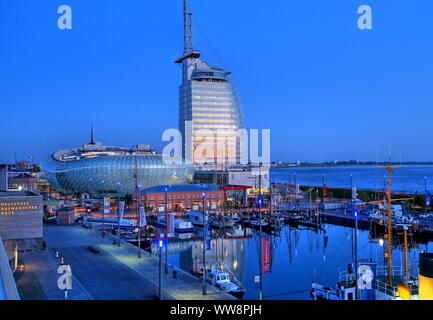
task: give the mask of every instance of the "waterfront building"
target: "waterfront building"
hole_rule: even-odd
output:
[[[165,212],[165,201],[167,196],[167,209],[175,211],[182,210],[203,210],[203,192],[205,195],[205,209],[210,209],[214,210],[222,207],[225,193],[221,187],[211,184],[186,184],[182,185],[162,185],[153,187],[142,191],[141,194],[141,198],[146,207],[155,212]]]
[[[42,246],[43,240],[43,228],[42,224],[43,216],[43,201],[42,196],[32,191],[0,191],[0,237],[3,241],[6,252],[9,259],[13,258],[16,251],[24,251],[33,249]]]
[[[0,164],[0,191],[7,191],[8,187],[8,165],[4,164]]]
[[[25,172],[20,172],[16,173],[10,174],[10,178],[9,185],[10,189],[23,190],[37,190],[38,183],[37,182],[37,178],[33,175],[31,173]]]
[[[47,179],[55,189],[63,193],[75,194],[84,198],[123,197],[128,193],[134,197],[138,189],[146,189],[153,186],[164,184],[185,184],[191,181],[195,170],[190,164],[178,163],[165,163],[162,154],[158,154],[147,145],[138,145],[132,148],[126,148],[114,146],[106,146],[99,142],[94,142],[92,137],[91,142],[79,148],[58,151],[47,157],[42,163],[42,168]]]
[[[241,138],[238,130],[243,128],[243,117],[240,103],[235,86],[231,80],[230,73],[220,68],[215,67],[200,59],[200,53],[192,48],[192,22],[191,14],[187,9],[186,0],[184,0],[184,49],[183,56],[175,61],[182,65],[182,83],[179,88],[179,126],[183,139],[183,154],[185,158],[195,164],[214,164],[219,163],[230,164],[239,163],[241,159]]]

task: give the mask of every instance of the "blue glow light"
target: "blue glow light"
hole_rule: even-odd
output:
[[[159,240],[159,247],[162,248],[163,246],[163,240]]]

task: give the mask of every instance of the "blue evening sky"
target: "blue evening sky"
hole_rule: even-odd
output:
[[[381,0],[308,0],[298,1],[276,0],[189,0],[194,16],[194,47],[201,51],[203,59],[211,64],[232,71],[244,109],[246,128],[271,128],[271,159],[288,161],[365,160],[386,159],[390,144],[394,160],[413,160],[433,160],[432,110],[433,102],[433,1]],[[160,151],[164,145],[160,137],[165,128],[178,128],[178,86],[181,80],[179,66],[172,62],[182,53],[182,0],[0,0],[0,162],[12,161],[15,151],[19,159],[27,159],[32,153],[39,158],[59,149],[78,146],[88,141],[90,124],[94,124],[96,140],[112,145],[131,146],[138,143],[149,143]],[[57,7],[63,4],[71,5],[73,12],[73,30],[62,31],[57,28]],[[373,12],[373,30],[358,30],[357,25],[357,8],[364,4],[371,5]]]

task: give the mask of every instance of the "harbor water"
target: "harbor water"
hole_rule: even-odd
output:
[[[339,277],[340,271],[347,271],[348,265],[354,263],[353,243],[354,229],[347,226],[324,224],[320,230],[284,225],[280,231],[272,235],[263,235],[270,238],[272,257],[272,271],[263,275],[263,299],[284,299],[299,300],[311,299],[310,293],[312,280],[334,289]],[[206,251],[206,265],[224,265],[234,279],[238,280],[246,290],[243,299],[259,299],[259,284],[256,278],[259,274],[260,238],[256,230],[238,226],[233,230],[220,231],[214,229],[211,250]],[[385,170],[370,166],[353,166],[349,167],[304,167],[277,169],[271,170],[270,177],[273,182],[298,183],[302,185],[322,186],[324,176],[327,187],[349,188],[352,174],[353,185],[361,189],[383,190],[386,176]],[[196,227],[194,234],[181,235],[182,239],[175,239],[168,242],[169,263],[175,265],[188,272],[202,266],[203,249],[202,230]],[[429,177],[433,178],[433,166],[405,166],[394,171],[392,178],[393,191],[424,193],[425,183],[430,191]],[[373,235],[372,230],[358,230],[358,259],[371,259],[380,266],[385,266],[383,239],[378,235]],[[413,276],[417,275],[418,256],[420,252],[433,250],[432,243],[425,240],[421,243],[409,236],[409,257],[410,271]],[[403,267],[403,242],[397,237],[394,241],[393,264],[397,267]],[[151,251],[156,252],[156,243]]]
[[[352,248],[352,238],[355,232],[352,228],[328,224],[323,226],[323,231],[308,230],[302,227],[296,228],[285,226],[278,234],[270,236],[272,248],[272,272],[263,275],[263,293],[264,299],[281,299],[300,300],[311,299],[310,295],[311,283],[315,276],[315,280],[334,289],[339,275],[339,271],[346,271],[348,264],[353,263]],[[256,231],[239,227],[235,231],[229,232],[223,237],[217,235],[218,231],[214,230],[214,237],[211,243],[211,250],[206,252],[206,263],[211,264],[223,264],[242,284],[247,290],[244,299],[259,299],[259,284],[254,281],[254,277],[259,275],[259,237]],[[189,235],[191,239],[176,240],[168,243],[169,263],[177,266],[187,272],[191,272],[196,264],[202,263],[202,242],[200,228],[195,235]],[[359,258],[370,258],[379,265],[383,265],[384,261],[383,254],[384,248],[377,239],[369,239],[369,231],[360,230],[358,234],[358,250]],[[409,239],[411,247],[409,254],[412,274],[417,275],[416,263],[418,259],[418,254],[422,251],[431,251],[433,247],[430,243],[418,244]],[[398,266],[403,266],[403,257],[401,244],[397,243],[393,253],[393,265]],[[156,244],[152,251],[156,253]]]
[[[270,173],[270,177],[273,182],[277,182],[294,184],[295,182],[301,185],[316,186],[323,186],[323,178],[325,178],[325,183],[328,187],[345,188],[350,188],[352,174],[353,185],[360,189],[377,190],[383,190],[385,185],[386,171],[375,166],[337,166],[333,167],[296,167],[272,169]],[[423,165],[408,165],[394,170],[392,177],[392,190],[395,191],[411,193],[419,193],[424,194],[425,190],[425,181],[427,184],[427,190],[433,190],[433,166]]]

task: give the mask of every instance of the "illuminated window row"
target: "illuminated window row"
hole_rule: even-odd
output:
[[[238,111],[234,108],[207,108],[193,107],[192,110],[193,112],[196,111],[216,112],[228,112],[233,113],[231,112]]]
[[[223,137],[205,136],[194,136],[193,139],[194,139],[194,143],[200,143],[200,141],[202,141],[220,143],[235,144],[236,142],[236,137]]]
[[[228,129],[233,128],[231,129],[235,129],[238,127],[235,125],[214,125],[208,124],[210,125],[198,124],[193,124],[193,128],[201,128],[206,129],[210,128],[221,129]]]
[[[223,96],[207,95],[199,96],[201,95],[195,95],[191,97],[194,99],[201,100],[205,99],[214,100],[227,100],[231,101],[236,100],[232,95]]]
[[[232,102],[204,102],[192,101],[192,105],[195,106],[231,106],[236,104]]]
[[[208,139],[202,140],[200,140],[194,139],[193,144],[198,145],[236,145],[236,141],[219,141],[212,139],[206,138]]]
[[[240,118],[240,116],[232,112],[223,113],[219,112],[214,112],[213,110],[209,110],[207,113],[199,112],[193,112],[192,115],[194,117],[213,117],[230,118]]]
[[[204,119],[200,118],[198,118],[193,119],[193,124],[196,123],[207,123],[211,124],[222,123],[229,123],[234,125],[238,123],[237,122],[236,119],[216,119],[212,118]]]
[[[204,128],[200,129],[197,129],[193,130],[193,135],[200,136],[215,136],[213,135],[222,136],[238,136],[236,133],[236,129],[230,130],[232,131],[218,130],[207,130]],[[195,134],[198,133],[199,133],[199,135]]]

